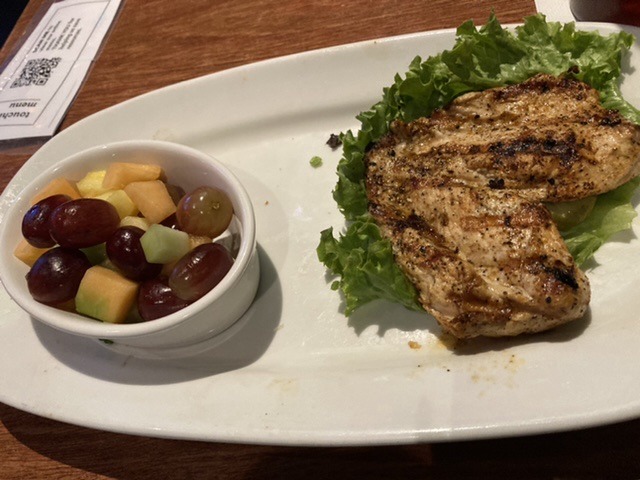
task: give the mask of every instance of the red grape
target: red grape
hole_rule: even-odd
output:
[[[42,303],[53,305],[68,301],[74,298],[84,274],[91,264],[85,255],[79,250],[60,247],[56,247],[42,254],[36,261],[26,276],[27,283],[29,291],[35,300]]]
[[[175,295],[175,294],[168,285],[166,279],[156,278],[145,281],[141,284],[138,295],[138,311],[143,320],[147,321],[159,318],[175,312],[187,306],[190,302],[184,300]]]
[[[168,192],[174,203],[174,204],[178,205],[179,202],[185,194],[185,192],[183,188],[179,186],[172,184],[165,184],[166,188]]]
[[[232,266],[233,260],[226,248],[219,244],[213,243],[207,243],[198,246],[183,256],[175,265],[169,277],[168,284],[177,296],[185,300],[194,301],[202,297],[220,282]]]
[[[221,234],[230,224],[233,214],[233,206],[231,201],[225,192],[216,188],[203,186],[196,189],[183,197],[177,206],[176,215],[180,229],[188,233],[195,235],[199,235],[214,238]]]
[[[142,280],[154,277],[158,275],[162,268],[162,264],[154,264],[147,261],[139,238],[146,232],[140,228],[133,226],[125,226],[117,229],[109,238],[106,243],[106,251],[107,255],[113,264],[127,277],[134,280]]]
[[[93,198],[82,198],[67,202],[57,207],[51,215],[51,236],[60,246],[74,248],[84,248],[105,242],[118,227],[120,222],[120,218],[114,206],[104,200]]]
[[[160,223],[161,225],[174,229],[180,229],[177,220],[176,213],[172,214],[161,222]]]
[[[48,248],[54,246],[56,243],[51,236],[50,227],[50,218],[52,213],[58,206],[71,200],[71,197],[61,194],[57,194],[48,197],[34,204],[26,213],[23,218],[22,225],[22,233],[24,237],[32,246],[40,248]]]

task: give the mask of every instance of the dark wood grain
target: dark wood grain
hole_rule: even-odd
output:
[[[0,416],[3,425],[0,431],[0,478],[150,478],[301,479],[312,480],[317,479],[410,478],[419,475],[423,478],[444,479],[466,478],[473,479],[586,479],[637,478],[640,474],[640,420],[574,432],[518,438],[436,444],[376,447],[328,448],[303,448],[223,444],[147,438],[95,431],[40,418],[0,404]]]
[[[382,478],[544,478],[640,478],[640,420],[587,430],[531,437],[425,445],[349,448],[305,448],[218,444],[149,438],[102,432],[46,419],[0,404],[0,479],[189,478],[269,479]],[[327,46],[418,31],[456,26],[468,18],[483,23],[492,8],[503,22],[514,22],[535,11],[534,0],[436,0],[430,1],[354,0],[349,2],[286,0],[207,1],[203,0],[124,0],[123,8],[97,61],[62,125],[62,130],[91,114],[135,96],[180,81],[254,61]],[[4,188],[9,180],[40,144],[31,142],[0,152],[0,188]],[[32,17],[40,11],[44,0],[32,0],[0,55],[0,62],[7,58]]]

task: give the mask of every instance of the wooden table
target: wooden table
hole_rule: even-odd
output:
[[[640,420],[574,432],[510,439],[404,446],[343,448],[302,448],[217,444],[147,438],[102,432],[41,418],[0,404],[0,479],[65,478],[374,478],[407,477],[417,473],[432,478],[640,478]],[[287,0],[189,0],[123,0],[123,8],[91,73],[62,125],[62,129],[93,113],[140,94],[176,82],[258,60],[328,46],[393,35],[456,26],[468,18],[484,22],[492,8],[503,22],[516,22],[535,11],[534,0],[352,0],[348,2]],[[3,189],[12,176],[39,146],[34,144],[0,153],[0,185]],[[46,2],[31,0],[0,56],[4,60],[28,23]]]

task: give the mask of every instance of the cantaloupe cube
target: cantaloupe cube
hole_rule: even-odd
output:
[[[148,219],[153,224],[159,223],[171,215],[176,212],[176,206],[170,196],[164,183],[159,180],[152,181],[132,182],[125,186],[124,190],[132,200],[144,217]]]
[[[148,181],[160,179],[163,173],[162,167],[151,164],[128,163],[122,162],[113,162],[108,167],[103,182],[103,188],[110,189],[121,189],[130,183],[141,181]]]
[[[124,190],[120,189],[121,190],[111,190],[96,197],[97,198],[102,199],[113,205],[116,209],[121,219],[125,217],[137,215],[138,211],[139,211],[137,207]]]
[[[102,184],[106,171],[104,170],[97,171],[93,171],[88,173],[80,180],[76,184],[78,190],[83,197],[96,197],[106,192],[111,189],[103,188]]]
[[[65,178],[59,177],[52,180],[44,187],[31,199],[30,204],[32,205],[52,195],[61,194],[67,195],[73,199],[80,198],[81,194],[73,183]]]
[[[140,228],[146,232],[151,224],[147,219],[143,217],[133,216],[127,216],[122,218],[120,222],[120,227],[129,226],[134,226]]]
[[[23,237],[14,250],[14,256],[30,267],[31,267],[40,256],[48,250],[48,248],[38,248],[33,246],[26,241]]]
[[[79,313],[110,323],[121,323],[125,320],[135,301],[137,296],[139,285],[116,272],[100,266],[93,266],[85,272],[75,298],[76,309]]]

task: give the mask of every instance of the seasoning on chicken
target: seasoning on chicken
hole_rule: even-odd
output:
[[[640,128],[600,105],[598,92],[580,81],[540,74],[520,84],[464,95],[431,116],[410,123],[394,122],[390,133],[370,149],[366,158],[366,183],[369,209],[385,237],[391,241],[396,261],[418,290],[420,302],[448,332],[460,338],[513,335],[542,331],[582,317],[588,308],[590,293],[588,280],[574,262],[543,202],[567,201],[596,195],[613,189],[640,173]]]

